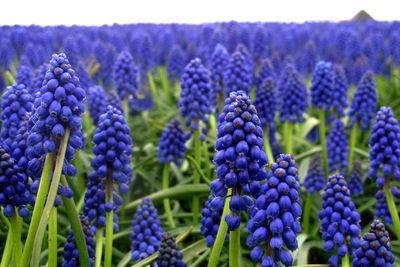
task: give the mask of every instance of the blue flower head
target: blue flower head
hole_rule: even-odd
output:
[[[358,195],[362,193],[363,191],[363,172],[362,168],[361,163],[359,160],[355,160],[357,161],[354,161],[353,166],[350,172],[347,181],[348,179],[348,187],[350,190],[352,195]]]
[[[186,126],[191,126],[191,130],[197,130],[199,126],[199,121],[203,121],[206,126],[208,123],[207,115],[212,113],[209,97],[211,93],[211,88],[209,83],[208,70],[201,64],[201,60],[198,58],[194,58],[185,68],[184,74],[181,77],[181,94],[180,92],[181,99],[178,104],[182,116],[186,118]]]
[[[241,90],[248,94],[249,94],[251,89],[251,85],[252,75],[245,57],[240,51],[236,51],[231,57],[225,71],[224,76],[224,88],[226,96],[228,97],[230,93],[236,91]]]
[[[159,146],[158,157],[161,164],[169,162],[173,162],[180,167],[181,161],[184,157],[184,152],[185,154],[186,149],[185,145],[186,137],[182,128],[179,120],[175,118],[169,123],[167,127],[163,132],[159,142]]]
[[[178,244],[177,245],[175,238],[169,233],[166,232],[162,233],[160,249],[159,248],[159,253],[157,262],[158,266],[163,267],[173,266],[180,267],[186,267],[186,263],[183,260],[183,255]]]
[[[374,74],[370,71],[367,71],[363,76],[353,96],[349,112],[348,114],[351,119],[350,126],[353,127],[355,123],[360,123],[361,129],[366,130],[371,126],[376,110],[377,100],[376,83]]]
[[[253,44],[252,51],[253,57],[257,63],[258,62],[259,62],[262,57],[263,56],[266,49],[266,40],[263,27],[262,26],[258,26],[255,32],[253,40]]]
[[[32,81],[32,86],[31,88],[27,88],[29,89],[29,92],[34,98],[42,86],[44,79],[45,81],[45,76],[50,66],[48,63],[41,65],[39,68],[34,71],[34,75]]]
[[[308,170],[307,175],[304,181],[304,185],[307,190],[311,195],[323,189],[325,183],[325,179],[324,172],[322,166],[322,162],[320,154],[316,154],[312,157]]]
[[[97,125],[100,117],[103,114],[107,111],[107,107],[109,103],[109,99],[106,94],[103,88],[99,86],[89,87],[87,98],[87,102],[89,113],[91,117],[93,120],[94,125]]]
[[[280,120],[282,123],[288,120],[288,121],[292,123],[303,122],[303,114],[307,112],[308,102],[308,98],[307,89],[303,79],[292,64],[287,64],[281,76],[280,81],[278,85],[278,92],[280,96],[280,107],[279,105]]]
[[[79,256],[73,231],[70,230],[67,240],[66,244],[64,246],[64,251],[63,262],[62,267],[80,266]],[[83,231],[88,251],[90,265],[94,267],[95,253],[95,247],[94,234],[91,229],[90,225],[88,221],[85,217],[81,216],[80,218]]]
[[[82,62],[78,64],[77,70],[76,72],[78,76],[80,79],[81,87],[86,91],[92,86],[93,82],[88,72],[84,66]]]
[[[368,178],[373,178],[377,177],[379,168],[382,166],[382,174],[384,175],[377,178],[376,183],[378,188],[382,188],[385,181],[391,174],[396,180],[400,180],[400,130],[397,119],[394,116],[391,108],[385,107],[381,107],[376,116],[376,120],[371,130],[371,137],[369,141],[370,151],[369,155],[370,165],[370,169],[368,173]]]
[[[256,84],[257,88],[262,85],[263,81],[267,78],[270,78],[276,85],[277,81],[277,77],[272,64],[269,58],[264,58],[266,59],[263,59],[260,65],[259,73],[257,78],[256,80]]]
[[[171,82],[174,82],[179,79],[185,66],[185,60],[184,53],[179,45],[174,45],[171,51],[168,56],[167,66],[168,78]]]
[[[360,220],[360,216],[356,209],[356,208],[350,197],[350,191],[344,178],[337,174],[330,177],[329,178],[322,195],[323,201],[321,210],[318,215],[321,222],[321,227],[320,229],[324,243],[324,250],[327,252],[332,252],[336,246],[337,248],[337,254],[330,257],[329,262],[330,266],[335,266],[340,265],[342,258],[347,254],[351,254],[360,247],[360,237],[361,231]],[[350,242],[345,241],[350,237]]]
[[[76,37],[68,36],[63,43],[63,51],[64,53],[69,55],[69,63],[75,66],[78,64],[80,52],[80,48],[77,41]]]
[[[333,85],[333,81],[334,75],[332,65],[330,62],[321,61],[317,63],[314,71],[310,88],[312,105],[320,109],[327,111],[331,108],[332,104]]]
[[[140,204],[137,208],[132,224],[133,226],[133,231],[130,237],[131,241],[132,241],[131,246],[132,252],[131,259],[137,263],[153,254],[159,250],[161,241],[161,236],[163,231],[157,210],[154,206],[150,199],[144,198]]]
[[[298,245],[296,237],[300,232],[300,220],[302,212],[298,190],[300,189],[298,174],[295,162],[290,155],[281,154],[271,166],[271,171],[269,172],[267,182],[261,186],[261,193],[256,199],[254,206],[249,211],[250,219],[247,224],[247,229],[250,233],[247,239],[247,245],[252,248],[250,256],[253,261],[262,262],[262,266],[276,266],[274,261],[279,261],[286,266],[292,266],[293,262],[293,258],[289,251],[293,251],[297,249]],[[270,249],[274,252],[264,257],[264,249]],[[262,248],[263,244],[266,248]]]
[[[31,67],[27,65],[20,64],[17,69],[16,83],[19,84],[24,84],[27,89],[28,87],[30,92],[31,91],[33,79],[33,71]]]
[[[255,93],[256,97],[254,103],[257,110],[258,115],[261,120],[261,125],[265,126],[268,125],[273,128],[275,115],[277,110],[278,102],[276,88],[274,82],[271,78],[272,77],[268,77],[264,79],[264,80],[261,86],[257,88]]]
[[[375,197],[377,201],[375,205],[375,218],[382,218],[385,224],[389,225],[393,225],[393,220],[391,215],[385,194],[384,190],[379,190],[375,195]],[[396,201],[399,196],[399,192],[397,188],[398,187],[392,187],[391,192],[394,197],[395,203]]]
[[[232,92],[225,102],[225,107],[219,117],[219,122],[217,134],[216,151],[214,157],[214,161],[216,165],[216,179],[210,184],[210,189],[212,193],[216,197],[210,204],[215,211],[220,211],[223,207],[224,199],[226,196],[228,188],[232,188],[232,197],[229,203],[231,212],[225,219],[227,221],[229,230],[235,230],[240,224],[239,214],[254,203],[249,196],[241,194],[243,190],[257,198],[260,191],[260,186],[259,182],[265,180],[267,173],[264,166],[268,163],[268,158],[264,151],[263,134],[260,119],[258,118],[255,106],[251,104],[249,97],[242,91]]]
[[[334,65],[333,70],[334,74],[333,83],[332,106],[337,113],[338,113],[339,117],[343,117],[344,115],[344,109],[346,109],[348,105],[347,102],[347,95],[349,86],[346,77],[344,70],[341,66],[337,65]]]
[[[336,120],[333,125],[327,137],[327,144],[328,158],[329,172],[342,171],[348,167],[348,140],[346,134],[344,123],[340,120]]]
[[[301,67],[302,73],[303,73],[308,77],[313,72],[315,65],[317,62],[317,56],[318,58],[317,50],[315,44],[313,40],[311,40],[306,43],[304,50],[301,62]]]
[[[353,267],[376,266],[394,267],[395,256],[392,253],[392,246],[390,242],[389,234],[385,228],[384,224],[378,221],[380,220],[375,220],[371,225],[369,232],[365,233],[360,243],[360,247],[355,252],[353,263]]]
[[[140,71],[140,83],[143,84],[147,84],[148,80],[147,77],[147,73],[148,71],[152,72],[153,64],[154,66],[153,53],[153,45],[151,37],[147,34],[145,34],[144,36],[143,34],[140,44],[139,54],[140,64],[139,63]]]
[[[138,71],[133,59],[130,53],[124,50],[118,57],[114,65],[113,69],[114,81],[115,87],[121,99],[124,99],[130,95],[136,97],[136,91],[138,88]]]
[[[224,87],[224,75],[225,69],[228,64],[229,60],[229,54],[225,47],[220,44],[217,44],[212,55],[211,54],[210,67],[210,76],[212,83],[212,93],[210,98],[214,103],[215,105],[216,101],[217,95]]]
[[[111,106],[116,108],[123,113],[123,111],[124,113],[123,106],[122,102],[118,94],[115,90],[112,90],[108,91],[108,102]],[[132,98],[128,98],[128,100],[130,99]]]

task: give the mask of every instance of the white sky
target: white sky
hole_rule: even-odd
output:
[[[97,25],[118,23],[122,24],[143,22],[164,23],[174,22],[183,23],[196,23],[234,20],[239,21],[262,21],[299,22],[324,20],[337,21],[351,19],[359,10],[364,9],[377,20],[400,20],[400,0],[337,0],[333,1],[319,0],[188,0],[115,0],[108,1],[104,0],[15,0],[1,0],[0,5],[0,25],[23,24],[56,25],[60,24],[69,25],[75,24],[82,25]]]

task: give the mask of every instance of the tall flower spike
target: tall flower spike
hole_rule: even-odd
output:
[[[183,259],[183,255],[178,244],[176,242],[175,238],[169,233],[163,232],[165,233],[162,233],[161,243],[157,262],[158,266],[163,267],[175,266],[178,267],[186,267],[186,263],[181,259]]]
[[[179,79],[182,74],[182,70],[183,70],[185,66],[185,62],[184,53],[179,45],[174,45],[171,51],[168,56],[167,66],[168,78],[171,82],[174,82]]]
[[[355,123],[360,123],[361,129],[366,130],[369,128],[373,121],[374,115],[376,111],[377,100],[376,83],[374,73],[368,70],[363,76],[361,80],[358,85],[357,89],[354,94],[351,104],[350,109],[348,114],[351,119],[350,126],[353,127]]]
[[[208,70],[201,64],[201,60],[199,58],[195,58],[185,67],[185,71],[181,78],[181,94],[180,92],[181,99],[178,104],[182,116],[186,118],[186,126],[191,126],[191,130],[194,131],[198,129],[200,119],[206,126],[208,123],[207,115],[212,113],[211,107],[209,99],[211,91],[211,88],[209,83]],[[202,130],[206,133],[206,127]]]
[[[16,83],[19,84],[24,84],[27,89],[28,87],[30,91],[32,87],[33,75],[33,71],[31,67],[27,65],[20,64],[20,65],[17,69]]]
[[[382,218],[385,224],[391,225],[393,224],[393,220],[391,216],[385,193],[383,190],[379,190],[375,195],[375,197],[377,201],[375,205],[375,218]],[[399,192],[396,186],[391,189],[394,200],[396,203],[396,198],[400,197],[399,196]]]
[[[140,82],[142,85],[148,83],[147,72],[150,71],[151,73],[153,66],[154,62],[153,61],[153,45],[151,37],[147,34],[146,34],[144,35],[143,35],[140,43],[139,56],[140,62],[139,67],[140,65]]]
[[[340,120],[336,120],[333,124],[331,129],[327,138],[327,146],[328,158],[329,172],[342,171],[348,167],[348,142],[345,129],[344,123]]]
[[[261,62],[256,85],[258,89],[262,84],[266,78],[270,78],[275,83],[277,82],[277,78],[272,64],[268,57],[266,58]]]
[[[350,172],[348,178],[348,186],[350,190],[352,195],[358,195],[362,193],[363,191],[363,172],[361,164],[361,162],[357,160],[355,161],[354,161],[352,170]]]
[[[333,73],[332,64],[329,62],[321,61],[317,63],[314,71],[310,88],[312,105],[320,109],[327,111],[331,108],[332,104],[333,84]]]
[[[100,116],[106,112],[108,104],[109,104],[109,99],[106,94],[103,88],[99,86],[92,86],[94,87],[90,87],[88,91],[87,102],[89,113],[92,119],[93,119],[94,125],[97,125],[99,120]]]
[[[307,190],[311,195],[323,189],[325,182],[324,172],[323,169],[322,164],[322,160],[320,154],[316,154],[312,157],[308,170],[307,175],[304,181],[304,185]]]
[[[114,64],[113,70],[114,80],[115,87],[121,99],[125,99],[129,95],[136,97],[136,91],[138,88],[138,71],[133,59],[130,53],[124,50],[118,57]]]
[[[231,212],[225,217],[230,231],[235,230],[240,224],[239,214],[254,203],[248,195],[243,195],[243,190],[250,191],[253,197],[257,197],[260,192],[260,186],[259,182],[265,180],[267,173],[264,166],[268,163],[268,158],[264,151],[263,132],[256,110],[255,106],[251,104],[249,97],[242,91],[237,92],[232,92],[225,102],[225,107],[219,117],[219,122],[217,134],[216,151],[214,157],[214,161],[216,165],[216,179],[211,183],[210,188],[212,194],[217,197],[211,202],[211,206],[215,211],[219,211],[223,209],[224,203],[228,188],[232,188],[232,197],[229,203]]]
[[[361,231],[360,220],[360,216],[350,197],[350,191],[344,178],[337,174],[330,177],[329,178],[322,195],[323,200],[322,209],[319,213],[319,218],[321,221],[321,226],[320,230],[322,234],[322,238],[325,242],[324,249],[327,252],[332,252],[337,245],[337,254],[330,257],[329,262],[330,266],[335,266],[340,265],[342,259],[346,254],[350,254],[360,247],[360,237]],[[347,239],[350,238],[350,249],[348,246]]]
[[[378,177],[376,181],[377,188],[382,188],[385,181],[385,176],[393,175],[396,180],[400,180],[400,130],[397,119],[394,116],[391,108],[385,107],[381,107],[376,116],[376,120],[371,130],[371,137],[369,141],[370,151],[369,155],[370,165],[370,169],[368,173],[368,178],[374,178],[378,175],[378,171],[382,164],[382,170],[383,176]]]
[[[159,141],[159,146],[158,157],[161,164],[169,162],[173,162],[180,167],[181,161],[184,157],[184,154],[186,150],[185,143],[186,139],[187,139],[182,128],[179,120],[175,118],[169,123],[167,127],[163,132],[161,137]]]
[[[298,191],[300,187],[295,162],[290,155],[281,154],[277,159],[275,163],[271,164],[271,171],[269,172],[267,182],[262,185],[261,189],[261,193],[256,200],[255,204],[249,211],[250,219],[247,224],[247,229],[250,233],[246,242],[249,247],[253,248],[250,254],[251,259],[254,261],[262,262],[262,266],[276,266],[273,260],[279,261],[286,266],[292,266],[293,262],[292,256],[288,250],[293,251],[297,249],[298,245],[296,237],[300,232],[300,220],[302,212],[300,204],[300,199]],[[267,252],[265,258],[263,251],[262,244],[258,244],[265,242]]]
[[[253,57],[256,63],[259,62],[262,57],[267,49],[265,43],[266,40],[264,32],[264,28],[260,25],[261,26],[258,26],[254,34],[254,36],[252,44],[253,44],[252,51]]]
[[[333,84],[332,106],[336,110],[340,118],[344,116],[344,109],[346,109],[348,105],[347,102],[348,97],[347,95],[349,86],[347,80],[344,70],[342,67],[338,65],[334,65],[333,70],[334,73]]]
[[[23,124],[25,124],[26,114],[32,110],[33,104],[33,97],[28,91],[24,84],[16,84],[16,85],[7,87],[6,90],[3,94],[3,101],[1,104],[1,110],[2,108],[1,117],[2,122],[1,131],[1,140],[4,144],[6,149],[10,148],[11,144],[15,139],[18,133],[19,128]]]
[[[278,92],[280,95],[280,107],[279,105],[280,120],[283,124],[287,120],[292,123],[303,122],[303,114],[307,112],[308,102],[307,88],[301,76],[292,64],[287,64],[282,74],[280,81],[278,85]]]
[[[64,251],[63,262],[62,267],[80,266],[79,256],[77,250],[75,238],[72,229],[67,237],[67,241],[64,247]],[[80,218],[87,247],[88,250],[89,260],[92,267],[94,265],[95,253],[95,242],[93,238],[94,236],[89,223],[85,217],[81,216]]]
[[[118,94],[115,90],[111,90],[109,91],[108,92],[108,101],[109,105],[110,105],[118,109],[119,111],[124,112],[123,107],[122,101],[121,100]],[[128,100],[131,99],[130,97]]]
[[[260,87],[258,87],[255,93],[256,97],[254,101],[254,104],[257,110],[258,115],[261,120],[261,125],[266,126],[264,125],[269,125],[270,127],[274,127],[274,120],[277,109],[277,94],[274,82],[270,76],[265,79]]]
[[[81,149],[84,144],[84,139],[82,131],[82,121],[81,117],[85,110],[85,106],[84,102],[85,96],[85,92],[80,86],[79,80],[71,66],[65,54],[53,54],[50,62],[50,66],[47,72],[39,93],[34,102],[33,113],[29,122],[32,126],[27,139],[28,146],[32,147],[27,155],[29,160],[28,169],[31,176],[35,178],[40,178],[46,154],[58,150],[59,145],[67,127],[70,129],[70,134],[65,157],[62,173],[71,176],[75,176],[77,170],[70,162],[74,159],[75,153],[75,149]]]
[[[210,67],[210,76],[212,83],[212,93],[210,97],[210,100],[214,103],[212,104],[216,104],[217,95],[224,87],[224,75],[225,69],[228,64],[229,60],[229,54],[225,47],[220,44],[217,44],[212,55],[211,54]]]
[[[221,219],[223,211],[222,209],[216,210],[214,210],[211,206],[211,202],[214,200],[215,196],[211,195],[210,195],[208,199],[205,203],[205,205],[201,212],[202,216],[200,229],[203,235],[206,239],[206,243],[207,247],[212,247],[215,241],[218,232]],[[229,233],[227,233],[225,240],[229,239]]]
[[[29,92],[34,98],[42,86],[44,79],[45,81],[45,76],[50,66],[47,63],[42,65],[39,68],[34,71],[34,76],[32,82],[32,87],[27,89],[29,89]]]
[[[355,256],[353,262],[353,267],[376,266],[394,267],[395,256],[392,253],[392,248],[389,235],[383,223],[379,222],[379,220],[375,220],[371,225],[369,232],[365,233],[360,243],[360,247],[355,252]]]
[[[160,220],[158,216],[157,210],[154,206],[150,199],[144,198],[139,206],[138,206],[132,223],[133,227],[133,231],[130,237],[132,242],[131,246],[132,252],[131,259],[137,263],[153,254],[160,249],[161,237],[163,231]]]
[[[318,56],[316,47],[314,41],[311,40],[306,43],[303,54],[301,62],[301,67],[302,73],[304,73],[306,77],[309,77],[311,73],[312,73],[316,63],[317,63],[317,58]]]
[[[250,93],[251,87],[251,82],[252,76],[248,65],[246,59],[242,53],[237,50],[231,57],[225,71],[224,76],[224,88],[226,96],[229,97],[229,93],[241,90],[248,94]]]

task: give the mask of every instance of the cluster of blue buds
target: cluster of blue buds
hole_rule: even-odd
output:
[[[227,194],[228,188],[232,188],[232,196],[229,203],[231,212],[225,217],[229,230],[232,231],[239,227],[240,223],[240,219],[238,215],[248,207],[252,206],[253,202],[251,198],[246,195],[242,195],[243,191],[250,192],[255,198],[259,195],[261,186],[259,182],[265,180],[267,176],[265,166],[268,162],[268,158],[264,151],[263,132],[257,113],[255,106],[251,104],[250,99],[242,90],[236,92],[232,92],[225,102],[225,106],[222,113],[218,117],[219,122],[217,134],[216,151],[214,157],[214,161],[216,165],[216,179],[211,183],[210,188],[213,195],[216,196],[210,204],[212,209],[218,212],[223,209],[224,203],[224,199]]]
[[[393,220],[391,216],[387,201],[384,190],[379,190],[375,195],[375,197],[377,201],[375,205],[375,218],[382,218],[385,224],[393,225]],[[395,187],[391,187],[391,192],[394,198],[395,202],[400,195],[399,190]]]
[[[321,226],[320,230],[322,234],[322,238],[325,242],[324,249],[327,253],[333,251],[336,245],[338,247],[337,254],[330,257],[329,262],[330,266],[336,266],[340,264],[342,259],[346,254],[350,254],[360,247],[360,235],[361,231],[360,220],[360,216],[356,209],[356,208],[350,197],[350,191],[344,178],[337,174],[330,177],[322,195],[323,200],[322,209],[319,213],[319,218],[321,221]],[[346,241],[349,236],[350,238],[350,251]]]
[[[348,115],[351,119],[350,123],[350,127],[353,127],[355,123],[360,123],[361,129],[366,130],[371,126],[376,110],[377,100],[376,83],[374,73],[368,70],[363,76],[360,81],[356,90],[353,96]]]
[[[36,96],[42,86],[46,74],[48,69],[49,69],[50,65],[46,63],[42,65],[39,68],[34,71],[34,74],[32,82],[32,87],[30,88],[28,88],[30,94],[34,97]]]
[[[144,34],[141,39],[140,44],[139,53],[140,63],[139,61],[140,73],[140,83],[143,85],[148,83],[148,81],[147,72],[151,72],[154,64],[153,56],[153,45],[151,37],[147,34]]]
[[[100,117],[103,114],[107,111],[107,107],[109,102],[109,99],[106,94],[103,88],[99,86],[94,86],[89,88],[87,98],[87,102],[89,113],[91,117],[93,120],[94,125],[97,125]]]
[[[241,90],[248,94],[250,93],[251,89],[252,76],[251,71],[244,55],[240,51],[236,51],[231,57],[227,66],[225,70],[224,77],[224,88],[226,96],[229,97],[229,93],[236,91]]]
[[[174,162],[179,167],[186,151],[185,142],[187,139],[182,128],[179,120],[175,118],[171,120],[167,127],[163,132],[161,137],[159,141],[159,146],[158,157],[161,164],[169,162]]]
[[[348,95],[347,97],[349,85],[346,77],[344,69],[339,65],[334,65],[333,70],[334,75],[333,78],[333,87],[332,102],[332,106],[338,114],[340,118],[344,116],[344,109],[346,109],[348,105],[347,103],[348,101]]]
[[[375,220],[371,225],[369,232],[365,233],[360,243],[360,247],[355,252],[355,256],[353,262],[353,266],[356,267],[377,266],[378,267],[394,267],[395,256],[392,253],[392,248],[389,235],[383,223],[379,222],[379,220]]]
[[[250,77],[252,80],[253,76],[253,59],[247,47],[244,43],[239,43],[236,48],[235,51],[236,52],[240,52],[244,57],[245,61],[247,65],[247,69],[248,69],[250,73]]]
[[[336,120],[333,125],[331,129],[327,138],[328,163],[329,167],[329,172],[333,172],[338,170],[341,171],[348,167],[348,142],[345,129],[344,123],[340,120]]]
[[[154,206],[150,199],[144,198],[141,203],[137,208],[132,224],[133,224],[133,231],[130,237],[132,242],[131,246],[132,252],[131,259],[137,263],[138,262],[148,257],[158,251],[160,246],[161,240],[161,236],[163,231],[160,220],[158,216],[157,210]]]
[[[33,104],[33,97],[28,91],[24,84],[15,84],[15,85],[7,87],[5,92],[3,94],[3,100],[1,104],[1,110],[2,108],[1,117],[2,122],[1,131],[1,139],[6,149],[9,148],[16,137],[19,129],[22,124],[25,124],[26,114],[32,110]]]
[[[267,182],[262,185],[261,189],[261,193],[256,200],[254,206],[249,210],[250,219],[247,224],[247,229],[250,233],[247,239],[247,245],[252,248],[250,256],[253,261],[262,262],[262,266],[275,266],[274,259],[281,262],[284,266],[292,266],[293,262],[293,258],[288,250],[293,251],[297,249],[298,245],[296,237],[300,232],[300,220],[302,212],[298,190],[300,189],[299,180],[297,175],[298,171],[296,167],[295,162],[290,155],[281,154],[277,159],[275,163],[271,164],[271,171],[269,172]],[[267,254],[264,258],[264,251],[259,243],[265,243]]]
[[[274,120],[277,109],[278,103],[278,99],[275,84],[271,77],[266,77],[261,86],[257,88],[255,92],[256,98],[255,96],[254,104],[257,110],[258,115],[261,120],[261,125],[265,126],[274,127]]]
[[[307,112],[308,102],[308,95],[306,86],[301,76],[292,64],[287,64],[285,68],[282,73],[280,81],[278,85],[278,91],[280,95],[281,102],[279,108],[280,115],[280,119],[282,123],[288,120],[289,122],[294,123],[303,121],[303,114]]]
[[[370,165],[370,169],[368,173],[368,178],[375,178],[378,174],[378,170],[382,164],[382,170],[383,176],[378,177],[376,181],[377,188],[382,188],[385,182],[385,176],[393,175],[396,180],[400,179],[400,130],[397,119],[394,116],[391,108],[385,107],[381,107],[376,116],[376,120],[371,130],[371,137],[369,141],[370,151],[369,155]]]
[[[266,78],[270,78],[275,84],[277,81],[277,77],[272,64],[269,58],[266,58],[261,62],[259,71],[258,76],[256,80],[256,85],[258,89],[263,83]]]
[[[83,207],[82,208],[83,213],[88,219],[90,223],[94,222],[94,232],[98,228],[105,227],[106,223],[106,211],[110,211],[113,210],[113,232],[119,232],[118,217],[116,213],[121,205],[123,204],[123,198],[121,197],[113,190],[113,204],[106,204],[106,197],[105,186],[103,182],[98,178],[96,172],[92,172],[89,176],[89,181],[87,185],[87,190],[85,194]]]
[[[18,167],[14,159],[10,155],[4,148],[0,146],[0,205],[4,208],[3,212],[6,217],[11,217],[16,209],[18,209],[18,214],[22,217],[29,217],[29,212],[25,205],[32,204],[32,198],[30,190],[28,183],[28,177],[23,173],[18,171]]]
[[[81,149],[84,145],[84,139],[82,131],[82,121],[81,116],[85,110],[85,106],[84,102],[85,96],[85,92],[80,86],[79,78],[75,74],[65,54],[53,54],[50,63],[50,67],[46,73],[43,85],[40,89],[39,93],[34,102],[33,114],[29,117],[31,127],[27,141],[27,145],[32,148],[26,153],[29,160],[28,168],[28,172],[32,177],[36,178],[40,177],[46,154],[52,152],[56,152],[61,141],[65,133],[66,128],[70,128],[70,134],[66,151],[62,173],[71,176],[75,176],[77,171],[75,167],[69,163],[74,159],[75,153],[75,149]]]
[[[19,84],[24,84],[27,89],[28,87],[30,91],[32,87],[33,75],[33,71],[31,67],[27,65],[19,64],[21,65],[17,68],[16,83]]]
[[[204,207],[201,212],[202,216],[200,229],[203,235],[206,239],[206,243],[207,247],[212,247],[215,241],[218,232],[223,210],[221,209],[217,211],[215,210],[211,207],[211,203],[215,197],[216,196],[210,195],[208,199],[205,203]],[[225,240],[229,239],[229,233],[227,233]]]
[[[136,91],[138,88],[138,71],[133,58],[129,52],[123,51],[118,57],[114,64],[113,71],[113,75],[115,87],[121,99],[125,99],[128,95],[136,96]]]
[[[323,189],[325,183],[325,179],[324,172],[322,166],[322,162],[320,154],[316,154],[312,157],[308,170],[307,175],[304,181],[304,185],[307,190],[311,195]]]
[[[132,145],[132,140],[130,136],[130,130],[126,123],[124,116],[119,110],[109,105],[106,112],[102,115],[100,117],[96,131],[93,137],[93,141],[94,145],[93,150],[94,157],[91,162],[93,176],[92,179],[98,179],[102,180],[110,178],[119,185],[119,191],[123,194],[127,193],[129,189],[127,184],[131,182],[132,170],[130,165],[131,161]]]
[[[363,191],[363,173],[361,163],[358,159],[353,163],[353,167],[350,172],[347,180],[348,182],[348,187],[350,190],[352,195],[358,195],[362,193]]]
[[[217,95],[224,87],[224,77],[225,69],[228,64],[229,60],[229,54],[225,47],[221,44],[217,44],[212,55],[211,54],[210,67],[210,76],[212,83],[212,95],[210,96],[210,100],[216,102],[215,100],[217,96]]]
[[[79,256],[74,235],[71,229],[67,238],[67,242],[64,246],[64,251],[63,262],[62,267],[80,266]],[[88,221],[85,217],[81,216],[80,218],[83,231],[88,251],[90,265],[94,267],[95,251],[95,242],[93,238],[94,234],[91,229],[90,225]]]
[[[158,267],[167,267],[171,266],[178,267],[186,267],[186,263],[181,259],[183,259],[183,255],[178,244],[177,244],[175,239],[170,233],[164,232],[163,234],[162,232],[161,242],[157,263]]]
[[[168,78],[171,82],[174,82],[179,79],[185,66],[185,60],[184,53],[179,45],[175,45],[168,56],[167,66]]]
[[[123,113],[124,112],[123,108],[123,104],[118,94],[115,90],[109,90],[108,93],[108,104],[115,108],[116,108]],[[131,98],[132,100],[132,97],[129,97],[128,99],[128,103]]]
[[[191,126],[191,131],[196,131],[199,127],[199,120],[203,121],[206,126],[208,123],[207,115],[212,113],[211,107],[209,99],[211,92],[211,88],[209,82],[208,71],[202,64],[200,58],[194,58],[185,68],[184,73],[181,77],[181,94],[180,92],[181,99],[178,104],[182,116],[186,118],[186,126]],[[204,135],[208,132],[205,126],[203,130]]]
[[[327,111],[331,108],[332,104],[333,87],[333,83],[334,75],[332,66],[331,62],[319,61],[316,66],[313,75],[310,89],[311,93],[311,99],[312,105],[320,109]]]

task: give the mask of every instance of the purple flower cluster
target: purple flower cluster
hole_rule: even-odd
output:
[[[350,190],[352,195],[358,195],[362,193],[363,191],[363,172],[361,164],[361,162],[357,160],[353,162],[353,167],[350,172],[347,180],[348,182],[348,187]]]
[[[228,64],[229,60],[229,54],[225,47],[221,44],[217,44],[212,55],[211,54],[210,67],[210,76],[212,83],[212,94],[210,98],[212,102],[213,101],[216,102],[215,100],[217,96],[217,95],[224,87],[224,77],[225,69]]]
[[[169,123],[167,127],[163,132],[159,142],[159,146],[158,157],[161,164],[169,162],[173,162],[180,167],[181,161],[184,157],[184,154],[186,150],[185,143],[187,139],[182,128],[179,120],[175,118]]]
[[[375,205],[375,218],[382,218],[385,223],[386,224],[391,225],[393,224],[393,220],[391,216],[387,201],[384,190],[379,190],[375,195],[375,197],[377,201]],[[400,195],[399,191],[396,187],[392,187],[391,190],[392,195],[394,196],[394,200],[396,200]]]
[[[203,235],[206,239],[206,243],[207,247],[212,247],[215,241],[218,232],[221,219],[223,210],[222,209],[218,210],[219,211],[215,210],[211,207],[211,202],[214,200],[215,196],[211,195],[210,195],[207,201],[205,202],[204,207],[201,212],[202,216],[200,229]],[[227,233],[225,240],[229,237],[229,233]]]
[[[178,244],[176,242],[175,238],[169,233],[164,232],[163,234],[162,232],[161,242],[157,263],[158,267],[167,267],[171,266],[178,267],[186,267],[186,263],[181,259],[183,259],[183,255]]]
[[[97,125],[100,117],[103,114],[107,111],[107,106],[109,102],[109,99],[106,94],[103,88],[99,86],[94,86],[89,88],[87,98],[87,102],[89,113],[91,117],[93,120],[94,125]]]
[[[332,104],[333,86],[333,81],[334,75],[332,66],[331,62],[319,61],[316,66],[313,75],[310,89],[311,93],[311,101],[314,106],[320,109],[327,111],[331,108]]]
[[[324,172],[322,166],[322,162],[320,154],[316,154],[312,157],[308,170],[307,175],[304,181],[304,186],[311,195],[323,189],[325,182]]]
[[[130,95],[136,97],[136,91],[138,88],[138,71],[134,61],[130,53],[124,50],[118,57],[114,64],[113,71],[114,83],[118,93],[121,99],[124,99]]]
[[[171,82],[174,82],[179,79],[181,75],[185,65],[185,62],[184,53],[179,45],[175,45],[172,49],[168,56],[167,66],[168,78]]]
[[[228,97],[230,93],[240,90],[244,91],[247,94],[249,94],[251,90],[251,84],[252,76],[251,71],[244,55],[241,52],[237,51],[233,53],[226,68],[224,75],[224,88],[226,96]]]
[[[332,106],[338,114],[340,118],[344,116],[344,109],[346,109],[348,105],[347,102],[348,95],[347,97],[349,87],[345,73],[344,69],[339,65],[334,65],[333,70],[334,75],[333,78],[333,87],[332,102]]]
[[[258,115],[261,119],[261,123],[263,126],[267,125],[274,128],[274,121],[275,115],[277,110],[278,102],[277,94],[275,84],[271,77],[266,77],[263,82],[257,89],[255,93],[256,97],[254,101],[254,104],[257,110]]]
[[[327,138],[327,144],[328,158],[329,172],[333,172],[338,170],[341,171],[348,167],[348,142],[345,129],[344,123],[340,120],[336,120],[333,124],[331,129]]]

